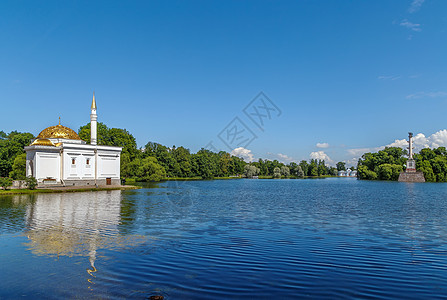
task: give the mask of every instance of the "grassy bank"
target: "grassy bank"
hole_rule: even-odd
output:
[[[66,188],[50,189],[44,188],[46,189],[33,189],[35,190],[22,189],[0,190],[0,195],[28,194],[49,193],[63,193],[86,192],[100,191],[117,190],[123,190],[140,189],[141,187],[127,185],[125,186],[108,187],[88,188]]]

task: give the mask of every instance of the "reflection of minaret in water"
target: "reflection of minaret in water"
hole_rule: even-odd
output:
[[[107,192],[60,194],[38,194],[36,201],[29,206],[26,213],[27,226],[28,230],[27,234],[30,241],[29,248],[34,254],[42,255],[73,256],[85,256],[89,258],[90,267],[86,272],[93,277],[97,270],[95,265],[98,249],[104,249],[112,245],[116,245],[119,240],[119,232],[121,197],[120,191],[109,191]],[[89,277],[88,283],[93,283]]]

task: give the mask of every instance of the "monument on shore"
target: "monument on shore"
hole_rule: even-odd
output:
[[[409,148],[409,153],[405,171],[400,173],[398,181],[401,182],[425,182],[425,178],[423,172],[417,171],[415,161],[413,157],[413,133],[409,131],[409,139],[408,141],[409,145],[408,150]]]

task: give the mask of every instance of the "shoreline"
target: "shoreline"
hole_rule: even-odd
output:
[[[122,186],[113,186],[109,187],[105,186],[101,186],[97,188],[96,187],[80,186],[75,188],[71,187],[49,188],[39,188],[32,190],[26,189],[22,189],[0,190],[0,196],[5,195],[29,194],[48,193],[64,193],[87,192],[101,191],[118,190],[127,190],[142,189],[138,186],[128,185]]]

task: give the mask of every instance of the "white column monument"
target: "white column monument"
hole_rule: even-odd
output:
[[[398,181],[403,182],[425,182],[425,178],[423,172],[417,171],[415,161],[413,157],[413,133],[409,131],[408,150],[409,150],[408,155],[408,159],[406,165],[406,169],[405,171],[400,173],[398,180]]]
[[[413,158],[413,148],[414,150],[413,143],[413,133],[411,132],[409,132],[409,139],[408,141],[409,145],[408,149],[409,151],[409,156],[406,167],[406,171],[409,172],[416,172],[416,168],[415,161]]]

